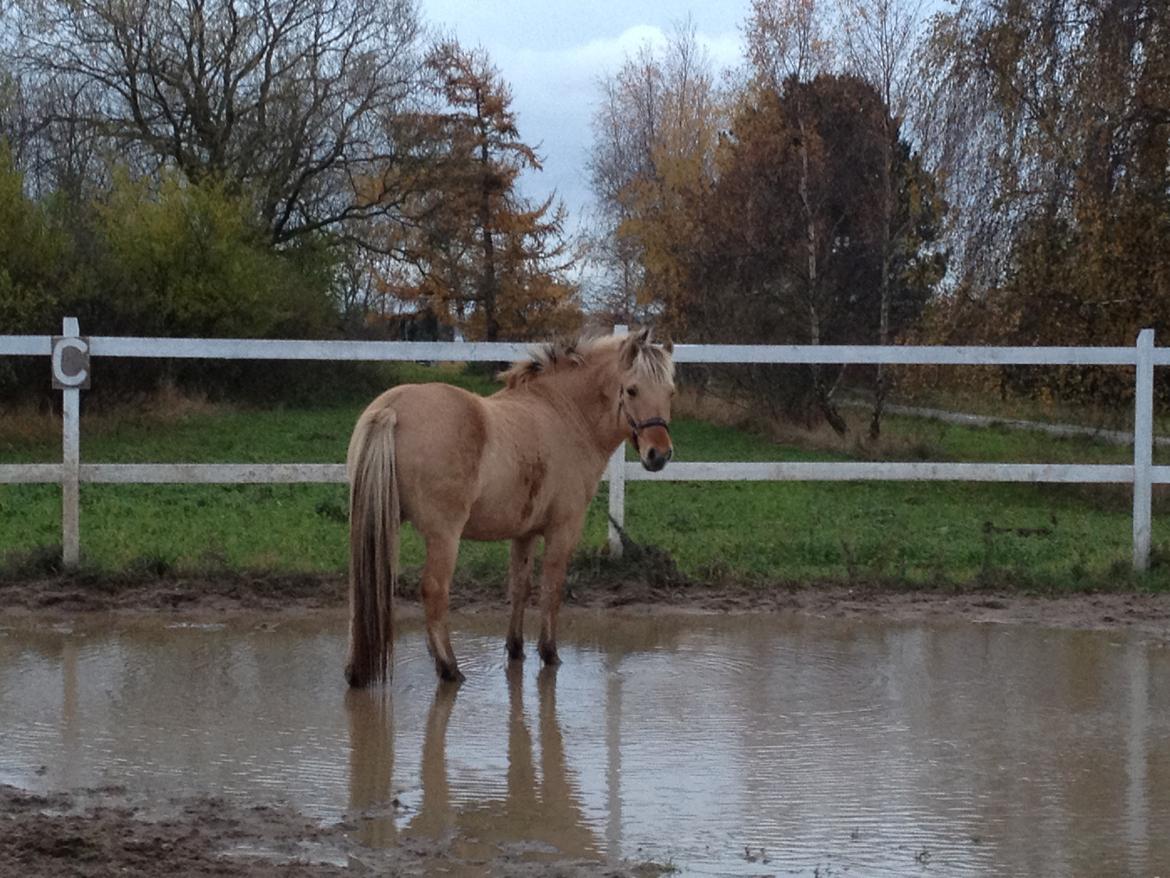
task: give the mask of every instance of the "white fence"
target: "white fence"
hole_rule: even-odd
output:
[[[677,363],[750,364],[1090,365],[1136,367],[1133,465],[855,462],[674,462],[661,472],[651,473],[624,458],[624,447],[616,452],[607,470],[610,516],[622,526],[626,481],[937,481],[1115,483],[1133,484],[1133,562],[1136,570],[1147,569],[1150,555],[1152,485],[1170,483],[1170,466],[1152,466],[1154,366],[1170,365],[1170,349],[1155,349],[1153,330],[1145,329],[1133,347],[949,347],[753,345],[675,345],[674,356]],[[511,361],[526,355],[528,345],[503,343],[330,341],[83,337],[75,318],[64,319],[62,336],[0,336],[0,356],[49,356],[54,383],[63,393],[62,462],[47,464],[0,464],[0,483],[53,483],[61,485],[63,563],[76,566],[80,552],[79,490],[82,483],[344,483],[344,464],[138,464],[80,463],[80,391],[89,384],[91,357],[356,361]],[[614,524],[610,525],[610,545],[616,553],[622,548]]]

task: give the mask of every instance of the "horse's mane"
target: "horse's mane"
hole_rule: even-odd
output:
[[[614,353],[632,337],[604,335],[600,336],[584,336],[572,341],[562,341],[540,345],[530,350],[530,358],[516,362],[508,369],[500,373],[499,377],[509,389],[519,388],[548,375],[583,366],[598,354]],[[639,377],[655,382],[673,384],[674,368],[670,352],[661,345],[652,344],[647,333],[640,333],[632,339],[637,346],[633,367]]]

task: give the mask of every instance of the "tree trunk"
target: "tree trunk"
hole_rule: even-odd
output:
[[[480,161],[482,166],[480,215],[483,255],[483,262],[479,293],[480,307],[484,309],[485,325],[485,339],[491,343],[499,339],[499,326],[497,310],[497,281],[495,267],[491,209],[492,171],[488,147],[486,127],[480,103],[477,98],[477,114],[480,120],[481,137],[480,144]]]
[[[820,323],[816,294],[818,281],[816,248],[817,244],[815,220],[808,191],[809,173],[807,139],[803,117],[798,114],[800,137],[801,176],[799,182],[799,192],[806,224],[807,280],[807,298],[809,313],[809,324],[810,344],[817,345],[821,344]],[[816,403],[826,420],[838,435],[845,435],[848,427],[832,401],[832,393],[826,385],[821,368],[817,363],[811,366]]]
[[[883,151],[881,173],[882,218],[881,223],[881,269],[880,281],[879,332],[878,344],[883,346],[889,344],[889,318],[891,293],[890,272],[892,257],[893,193],[891,133],[888,118],[884,123]],[[884,364],[878,363],[877,370],[875,397],[869,433],[871,439],[876,440],[880,435],[884,405],[888,391],[888,378]]]

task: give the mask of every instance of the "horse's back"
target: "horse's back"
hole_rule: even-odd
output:
[[[448,531],[456,521],[465,525],[461,534],[473,539],[503,539],[543,530],[563,504],[584,508],[596,487],[596,468],[585,463],[592,455],[566,427],[564,416],[535,394],[501,393],[485,399],[453,386],[438,383],[397,386],[383,394],[368,408],[367,413],[392,409],[395,415],[395,455],[403,517],[423,533]]]

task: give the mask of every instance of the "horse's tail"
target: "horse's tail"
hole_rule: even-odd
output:
[[[393,643],[393,603],[398,571],[399,535],[401,519],[394,437],[396,413],[387,406],[363,413],[352,436],[347,457],[347,468],[350,487],[350,554],[349,571],[351,620],[348,658],[345,673],[349,686],[360,687],[386,680]]]

